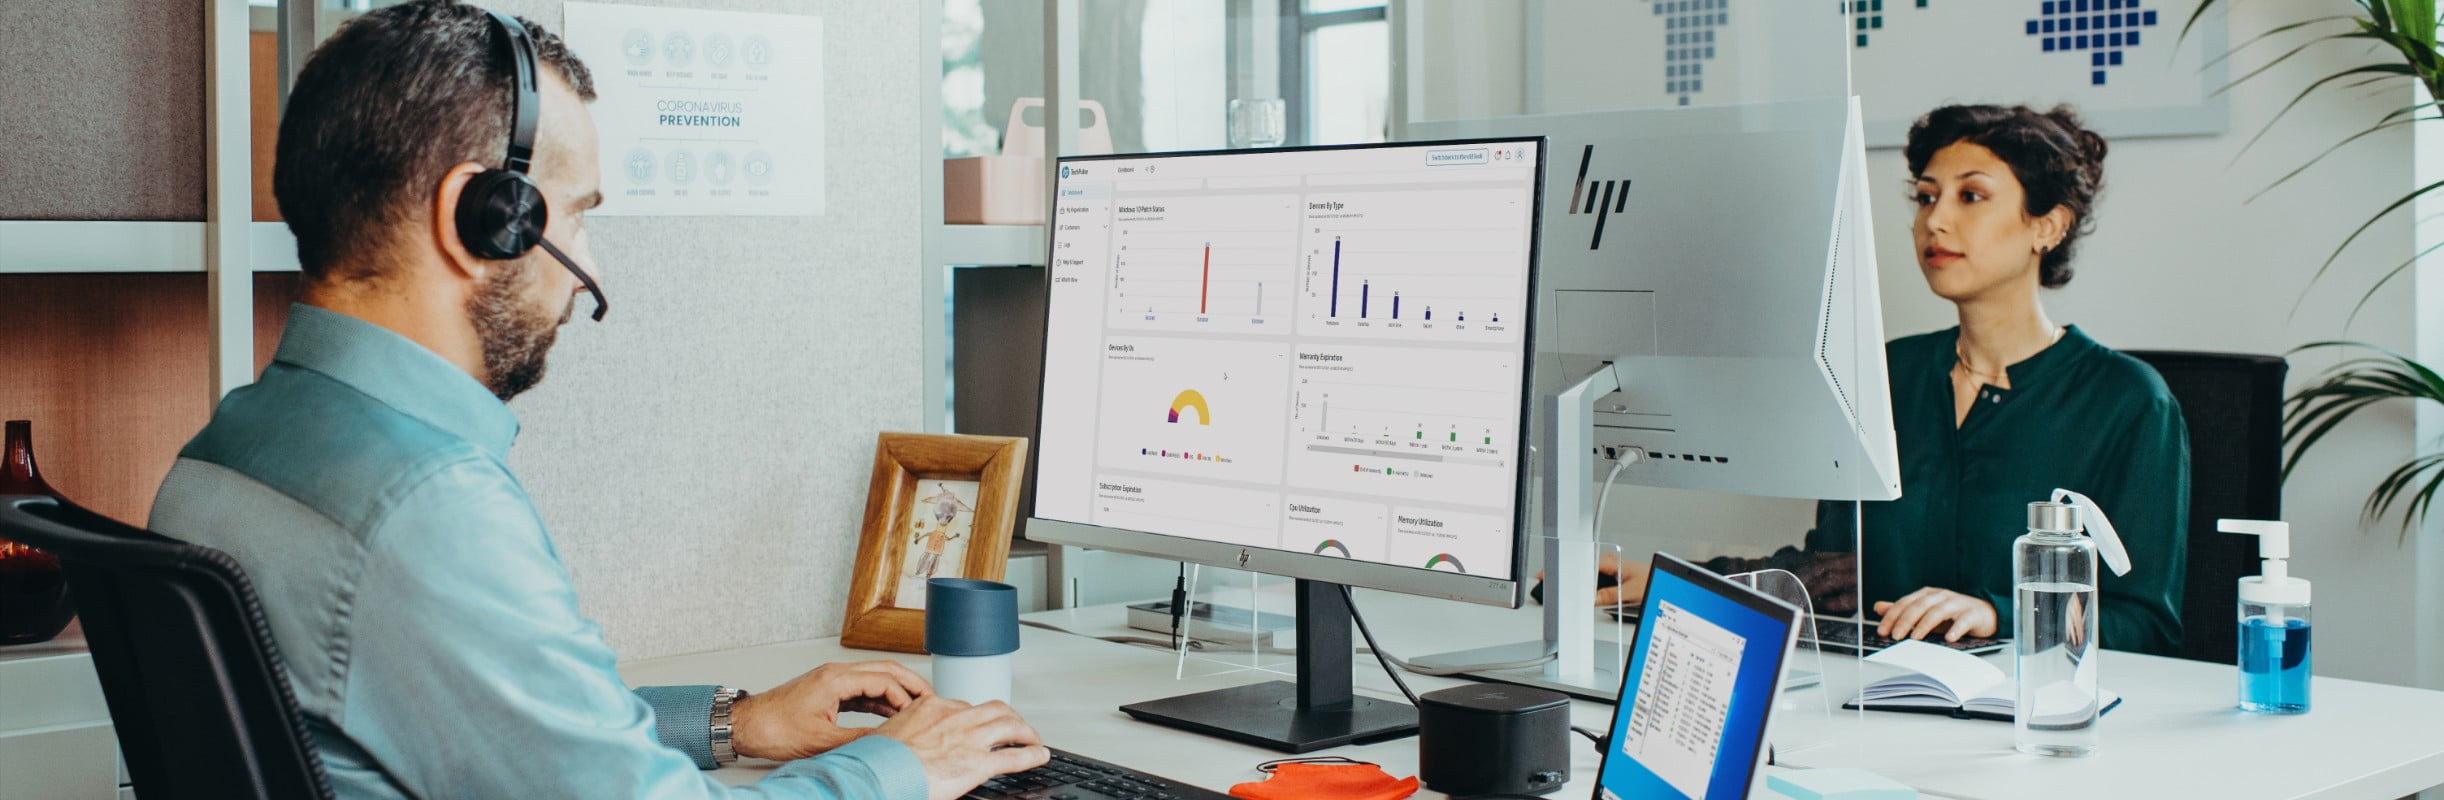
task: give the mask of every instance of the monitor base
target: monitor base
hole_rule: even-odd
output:
[[[1346,707],[1299,709],[1296,685],[1282,680],[1123,705],[1121,710],[1136,719],[1289,753],[1305,753],[1352,743],[1365,744],[1415,735],[1419,723],[1416,708],[1402,703],[1355,696]]]

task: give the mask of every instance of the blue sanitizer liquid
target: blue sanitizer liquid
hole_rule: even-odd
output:
[[[2252,616],[2240,621],[2238,646],[2241,675],[2240,708],[2251,712],[2296,714],[2308,711],[2311,668],[2310,627],[2306,619],[2289,618],[2277,624],[2263,616]]]

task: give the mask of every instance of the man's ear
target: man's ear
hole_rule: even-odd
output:
[[[457,211],[461,197],[473,177],[488,168],[474,162],[463,162],[453,167],[442,176],[436,191],[430,217],[434,236],[445,262],[462,277],[479,282],[486,276],[489,263],[470,252],[457,229]]]

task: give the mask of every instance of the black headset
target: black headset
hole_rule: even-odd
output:
[[[520,258],[538,245],[573,273],[597,302],[591,318],[599,322],[607,313],[607,301],[595,280],[543,236],[550,215],[544,197],[527,173],[531,165],[540,109],[537,58],[528,30],[515,18],[497,11],[485,10],[499,36],[507,42],[514,63],[511,137],[504,166],[477,173],[462,190],[455,213],[456,228],[465,246],[477,257],[498,260]]]

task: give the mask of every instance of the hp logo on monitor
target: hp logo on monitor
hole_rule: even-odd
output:
[[[1569,210],[1570,215],[1594,214],[1598,216],[1590,242],[1590,250],[1599,249],[1605,226],[1611,213],[1625,213],[1629,190],[1632,183],[1631,179],[1599,180],[1594,187],[1590,187],[1587,180],[1592,158],[1593,144],[1588,144],[1583,150]]]

